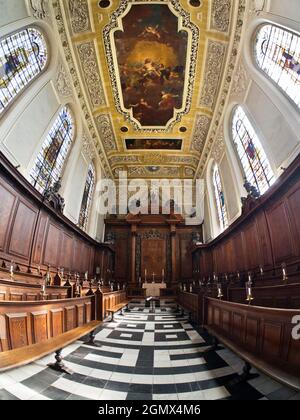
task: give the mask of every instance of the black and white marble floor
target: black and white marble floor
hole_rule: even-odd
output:
[[[105,323],[96,336],[96,346],[85,345],[82,340],[66,348],[63,353],[67,365],[75,373],[71,376],[54,372],[46,364],[53,361],[53,355],[27,366],[0,374],[0,400],[18,399],[25,400],[76,400],[81,399],[104,400],[209,400],[225,399],[234,400],[283,399],[300,399],[300,394],[284,387],[263,375],[256,379],[243,384],[233,385],[232,382],[242,370],[243,362],[227,349],[203,354],[208,345],[205,335],[200,335],[190,324],[187,318],[175,313],[171,306],[166,305],[152,314],[137,302],[125,316],[117,315],[114,323]]]

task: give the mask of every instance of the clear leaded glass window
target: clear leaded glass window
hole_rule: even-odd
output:
[[[87,226],[90,209],[95,185],[95,178],[96,178],[94,165],[92,163],[89,167],[83,195],[80,214],[79,218],[79,222],[78,224],[80,228],[85,229],[86,229]]]
[[[37,158],[34,166],[30,174],[30,178],[31,182],[36,189],[42,193],[55,182],[58,181],[62,173],[63,167],[74,137],[74,131],[73,120],[70,111],[66,106],[59,113],[43,144],[42,148]]]
[[[213,182],[215,195],[216,203],[218,214],[219,222],[222,230],[223,230],[227,229],[228,225],[228,218],[226,205],[225,201],[225,197],[221,180],[219,169],[217,165],[214,165],[213,170]]]
[[[291,32],[274,25],[264,25],[257,33],[255,45],[255,54],[256,60],[259,66],[295,103],[300,108],[300,37],[294,33]]]
[[[0,42],[0,116],[5,109],[24,88],[36,77],[40,74],[45,67],[47,62],[47,48],[45,39],[41,32],[34,28],[28,28],[4,38]]]
[[[265,152],[259,139],[251,123],[243,110],[239,105],[234,112],[232,127],[233,141],[236,147],[239,158],[243,168],[244,174],[248,181],[258,189],[261,194],[265,193],[275,181],[275,176]]]

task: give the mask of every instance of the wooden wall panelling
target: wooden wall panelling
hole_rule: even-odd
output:
[[[9,349],[13,349],[23,347],[32,344],[30,333],[30,329],[28,323],[28,318],[27,313],[13,313],[5,314],[6,318],[6,331],[8,342]]]
[[[95,252],[99,245],[70,221],[63,215],[55,212],[44,200],[42,196],[32,186],[11,164],[0,151],[0,215],[1,219],[0,234],[0,257],[7,263],[13,260],[24,273],[30,268],[35,270],[39,265],[44,272],[49,264],[53,273],[59,267],[82,273],[86,271],[94,275],[94,258]]]
[[[191,279],[193,276],[192,264],[190,251],[191,241],[192,236],[191,235],[192,232],[186,232],[182,233],[178,232],[178,242],[180,253],[180,258],[177,258],[178,263],[179,261],[180,266],[180,270],[178,270],[180,274],[178,280],[183,279],[183,280],[187,279]]]
[[[287,194],[287,198],[286,203],[290,217],[293,237],[296,249],[296,254],[298,258],[300,255],[300,216],[299,218],[300,210],[300,182],[297,182],[291,189]]]
[[[74,236],[71,234],[67,232],[63,231],[62,234],[62,246],[60,256],[60,266],[67,270],[67,271],[72,270],[73,263],[74,249]]]
[[[246,227],[243,232],[244,238],[244,248],[246,251],[246,266],[248,270],[252,270],[258,268],[261,262],[261,256],[260,245],[256,220],[252,220]]]
[[[262,211],[257,214],[256,223],[257,221],[257,231],[260,244],[260,263],[264,268],[266,270],[271,269],[274,265],[273,252],[271,239],[265,212]]]
[[[32,318],[31,323],[32,327],[32,331],[33,343],[36,343],[44,341],[50,338],[49,335],[48,315],[48,311],[41,311],[33,312],[30,314]]]
[[[115,266],[115,276],[117,280],[126,281],[129,277],[130,266],[129,262],[130,248],[131,245],[130,240],[129,228],[126,232],[126,230],[119,231],[121,230],[116,230],[116,235],[115,250],[116,254],[115,259],[116,257]]]
[[[42,267],[44,264],[44,251],[46,238],[46,234],[49,221],[49,216],[46,212],[42,211],[40,211],[39,215],[39,219],[37,225],[36,233],[33,247],[31,265],[36,267],[40,266],[41,268],[46,269],[46,267]]]
[[[33,238],[38,215],[38,210],[31,203],[23,199],[19,199],[19,200],[15,214],[11,231],[8,249],[9,254],[14,256],[25,260],[29,265],[30,260]]]
[[[232,239],[233,243],[233,248],[232,252],[234,253],[234,260],[235,264],[232,268],[232,272],[238,272],[244,271],[244,270],[246,266],[246,258],[244,240],[244,236],[242,232],[239,232],[234,235]]]
[[[62,236],[60,228],[55,224],[51,221],[49,221],[44,248],[44,253],[43,264],[47,266],[48,264],[52,267],[59,267],[59,256],[61,252]]]
[[[4,253],[7,248],[7,243],[12,221],[16,206],[17,199],[16,194],[9,186],[4,184],[0,178],[0,217],[1,221],[0,228],[0,251]]]
[[[292,228],[286,200],[284,196],[284,198],[267,209],[266,214],[268,224],[272,243],[272,247],[274,255],[274,262],[279,265],[283,262],[288,262],[296,258],[296,251],[292,232]]]

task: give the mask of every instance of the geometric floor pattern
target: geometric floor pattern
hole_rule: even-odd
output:
[[[248,382],[236,385],[234,381],[242,370],[243,362],[227,349],[203,353],[209,346],[209,337],[196,331],[186,316],[176,313],[171,305],[165,304],[155,310],[154,314],[144,307],[142,302],[136,302],[126,314],[115,316],[115,322],[106,322],[96,335],[95,345],[85,345],[84,341],[79,341],[63,350],[65,364],[75,373],[71,375],[57,373],[47,368],[47,363],[53,362],[53,354],[27,366],[0,374],[0,400],[134,400],[237,400],[300,400],[300,394],[277,383],[262,374],[258,378]]]

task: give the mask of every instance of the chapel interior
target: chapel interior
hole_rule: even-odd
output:
[[[0,400],[51,400],[142,401],[267,400],[300,400],[300,0],[65,0],[0,0]],[[190,187],[180,195],[178,184]],[[170,194],[164,185],[171,185]]]

